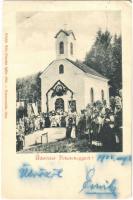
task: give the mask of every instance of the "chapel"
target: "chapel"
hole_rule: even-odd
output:
[[[88,104],[99,100],[101,101],[106,100],[107,104],[109,103],[109,92],[108,79],[99,73],[83,63],[78,61],[75,54],[76,48],[76,39],[75,35],[72,30],[66,30],[60,29],[55,36],[55,41],[56,59],[51,62],[40,75],[41,81],[41,104],[42,112],[58,111],[75,112],[75,111],[79,112],[84,109],[85,109]]]

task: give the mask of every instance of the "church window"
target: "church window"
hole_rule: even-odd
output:
[[[71,41],[70,46],[70,54],[73,55],[73,43]]]
[[[105,91],[101,90],[101,96],[103,102],[104,100],[104,92]]]
[[[60,54],[64,54],[64,43],[61,41],[59,45],[59,50]]]
[[[94,92],[92,87],[90,91],[90,95],[91,103],[95,102],[94,101]]]
[[[59,67],[59,74],[63,74],[64,72],[64,67],[65,66],[61,65]]]

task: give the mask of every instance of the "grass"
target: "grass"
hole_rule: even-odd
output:
[[[85,138],[78,140],[79,139],[75,139],[69,138],[71,139],[66,139],[55,141],[57,142],[53,142],[46,144],[39,144],[32,146],[31,146],[27,149],[25,149],[21,151],[18,152],[21,153],[35,153],[33,152],[37,153],[39,152],[40,153],[64,153],[68,152],[66,153],[75,152],[91,152],[91,150],[88,143],[88,140]]]

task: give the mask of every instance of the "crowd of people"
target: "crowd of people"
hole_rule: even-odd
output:
[[[24,140],[24,136],[45,128],[54,127],[66,127],[66,139],[71,140],[71,138],[79,140],[84,139],[84,138],[88,140],[89,147],[94,151],[122,151],[122,102],[121,98],[117,96],[113,100],[110,104],[110,107],[106,105],[106,101],[100,102],[102,101],[97,101],[91,104],[88,104],[86,108],[79,113],[75,112],[69,112],[69,113],[61,111],[52,111],[48,113],[41,113],[37,116],[31,116],[30,118],[26,117],[23,117],[17,121],[16,132],[16,137],[17,151],[23,149]]]

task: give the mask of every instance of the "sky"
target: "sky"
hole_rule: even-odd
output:
[[[16,48],[17,54],[15,62],[18,67],[18,77],[21,77],[27,75],[33,74],[46,68],[52,60],[56,59],[55,44],[55,39],[54,37],[59,30],[66,28],[67,30],[71,29],[74,33],[76,38],[76,58],[80,60],[84,60],[87,51],[89,51],[95,40],[96,34],[100,28],[104,32],[107,28],[111,33],[112,35],[117,34],[121,34],[121,20],[119,11],[77,11],[71,12],[73,11],[66,11],[50,12],[21,12],[17,13],[16,18]],[[24,69],[20,71],[20,67]]]

